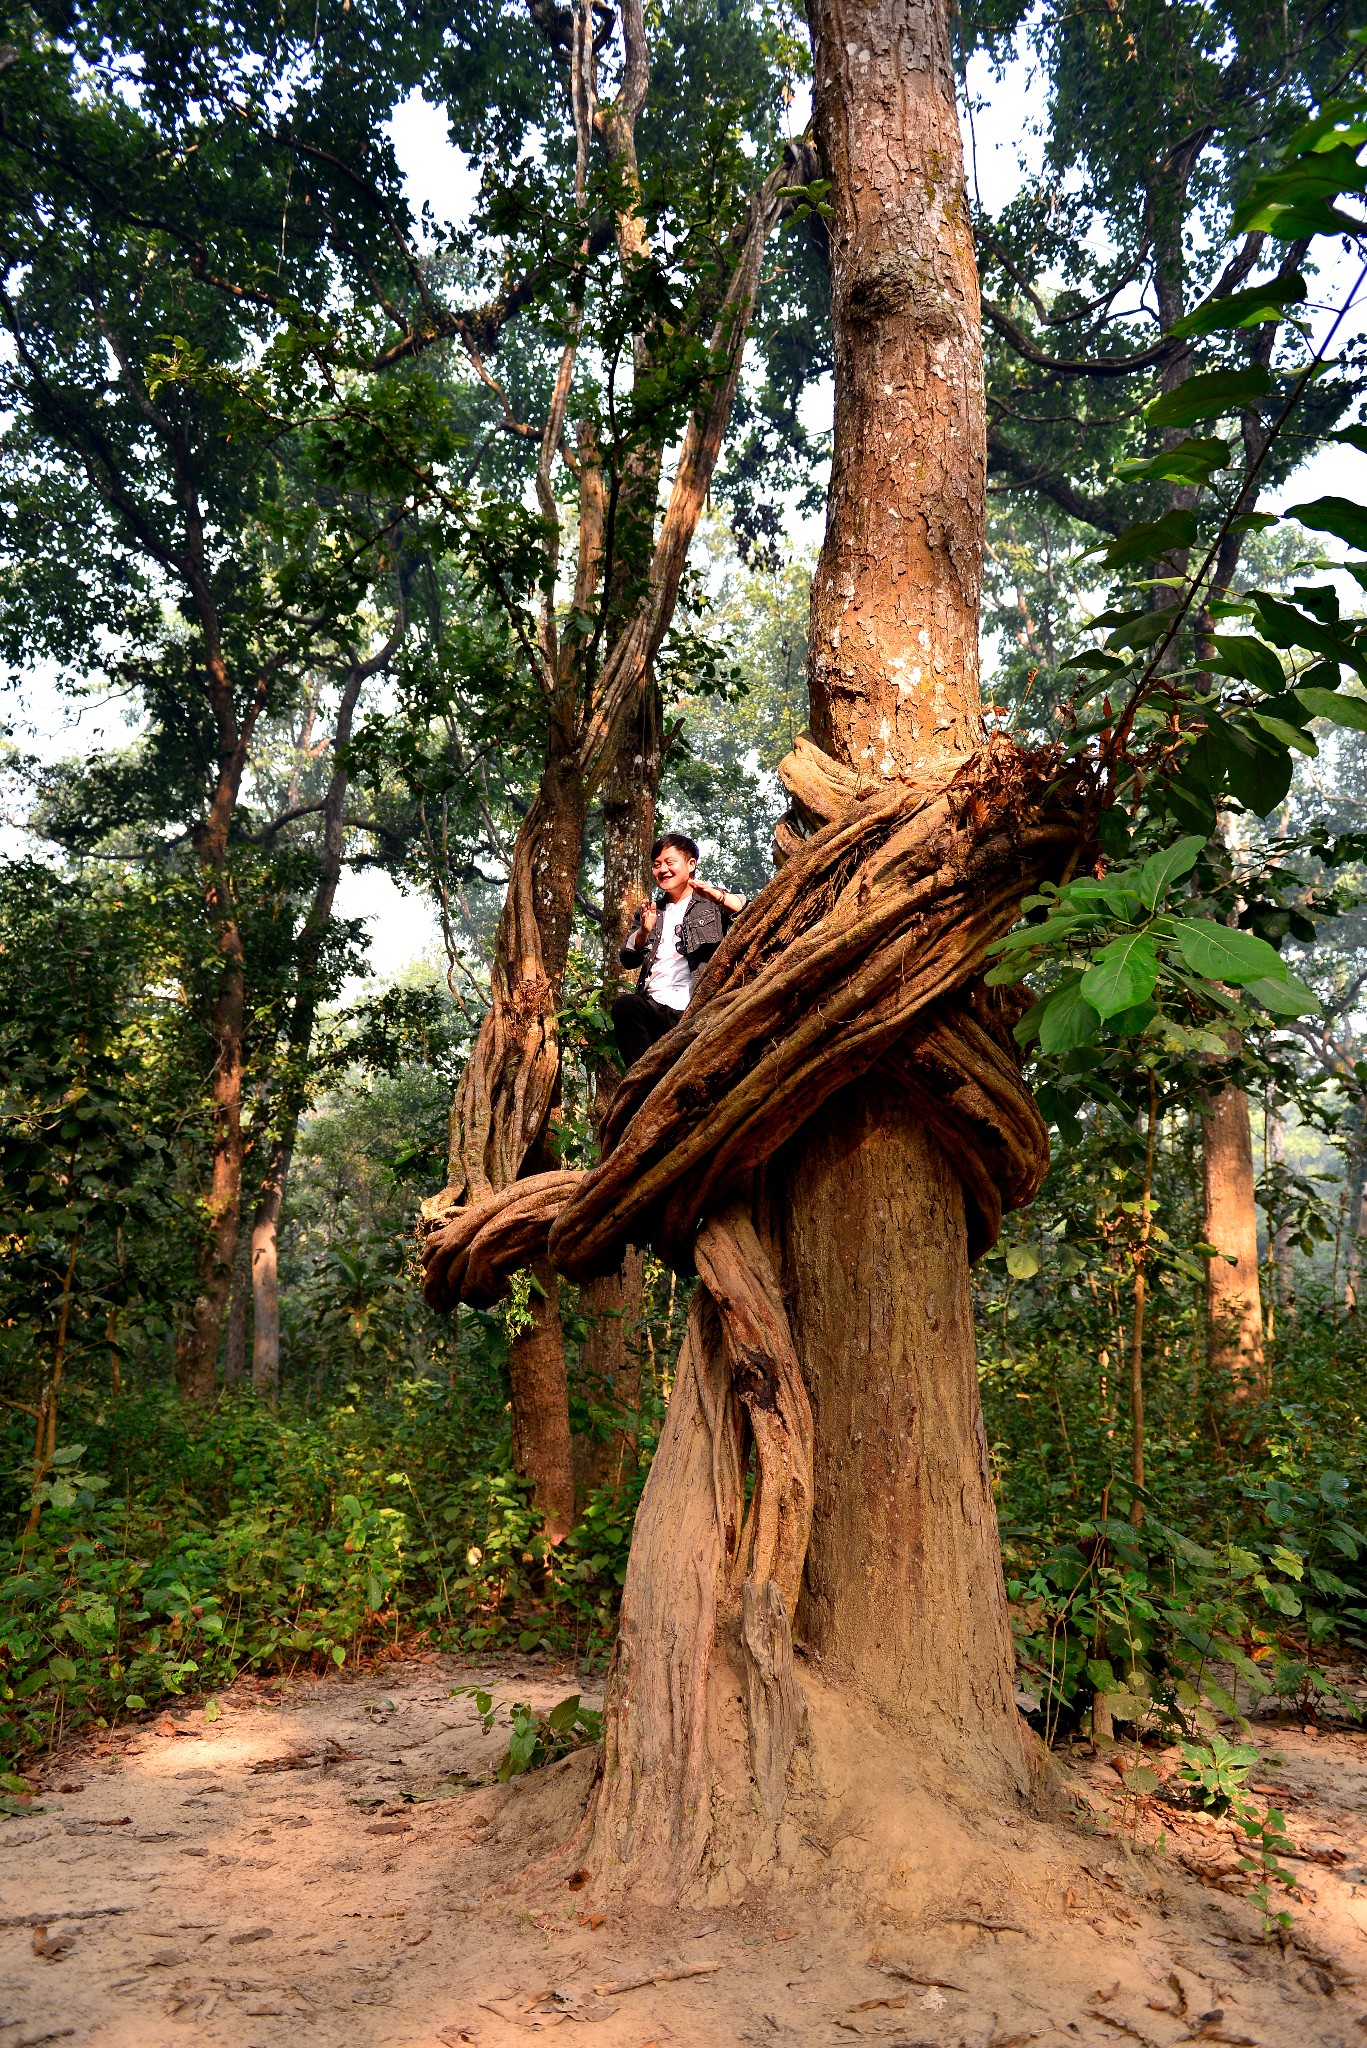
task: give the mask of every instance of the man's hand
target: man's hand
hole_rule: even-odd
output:
[[[745,897],[736,893],[724,891],[716,886],[701,880],[695,875],[691,884],[696,893],[723,906],[729,912],[735,914],[746,905]]]
[[[637,933],[637,945],[652,932],[657,920],[658,913],[653,900],[649,900],[642,905]]]

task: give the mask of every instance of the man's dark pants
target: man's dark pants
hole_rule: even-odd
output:
[[[624,992],[615,997],[612,1012],[613,1029],[618,1049],[627,1068],[633,1066],[654,1043],[677,1024],[683,1013],[657,1002],[646,993]]]

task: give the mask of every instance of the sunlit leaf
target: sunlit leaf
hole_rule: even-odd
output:
[[[1293,749],[1311,758],[1318,756],[1318,748],[1313,739],[1304,731],[1260,710],[1252,710],[1247,715],[1264,731],[1280,745]]]
[[[1338,725],[1367,732],[1367,699],[1332,690],[1312,686],[1298,687],[1294,693],[1312,716],[1326,718]]]
[[[1190,871],[1206,842],[1206,835],[1190,835],[1182,838],[1173,845],[1150,856],[1145,862],[1139,877],[1139,893],[1145,907],[1154,909],[1173,882]]]
[[[1160,967],[1154,941],[1145,933],[1130,933],[1115,939],[1102,950],[1093,964],[1084,974],[1079,985],[1082,996],[1102,1018],[1107,1018],[1143,1002],[1151,995],[1159,977]]]
[[[1296,977],[1288,974],[1285,979],[1262,977],[1245,984],[1246,993],[1277,1015],[1295,1017],[1319,1013],[1322,1006],[1319,1000],[1307,986]]]
[[[1218,923],[1184,919],[1176,921],[1172,932],[1179,952],[1190,972],[1209,980],[1243,986],[1265,976],[1287,983],[1290,977],[1274,947],[1251,933]]]
[[[1175,336],[1187,338],[1248,326],[1280,318],[1287,307],[1303,302],[1307,296],[1305,281],[1298,273],[1285,278],[1277,278],[1209,302],[1176,322],[1169,331]]]
[[[1219,437],[1189,438],[1175,447],[1148,458],[1122,461],[1116,464],[1116,475],[1128,480],[1148,479],[1186,483],[1205,483],[1213,472],[1225,468],[1229,463],[1230,445]]]
[[[1040,1048],[1048,1054],[1064,1053],[1090,1042],[1095,1036],[1100,1020],[1097,1012],[1082,994],[1080,981],[1070,984],[1053,995],[1044,1007],[1038,1028]]]
[[[1341,496],[1328,495],[1288,508],[1288,515],[1313,530],[1328,532],[1349,546],[1360,551],[1367,550],[1367,508]]]
[[[1034,1246],[1025,1244],[1012,1245],[1006,1252],[1006,1267],[1012,1278],[1026,1281],[1036,1276],[1040,1269],[1039,1254]]]

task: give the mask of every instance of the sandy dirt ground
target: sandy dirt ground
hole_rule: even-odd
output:
[[[1121,1796],[1118,1776],[1102,1758],[1079,1758],[1066,1779],[1075,1808],[1046,1821],[958,1813],[950,1827],[860,1799],[858,1772],[826,1802],[826,1840],[804,1837],[801,1871],[788,1890],[699,1912],[653,1916],[590,1900],[556,1849],[583,1803],[590,1752],[505,1787],[467,1786],[503,1753],[507,1731],[484,1734],[462,1684],[544,1707],[581,1688],[573,1672],[542,1664],[467,1667],[439,1658],[358,1674],[233,1688],[210,1721],[200,1708],[68,1747],[47,1762],[32,1812],[0,1825],[0,2048],[67,2042],[111,2047],[514,2048],[555,2027],[565,2048],[880,2043],[886,2048],[1172,2047],[1183,2040],[1280,2048],[1367,2048],[1367,1737],[1283,1727],[1260,1731],[1264,1784],[1285,1804],[1303,1882],[1289,1939],[1264,1941],[1258,1911],[1238,1893],[1234,1847],[1220,1824]]]

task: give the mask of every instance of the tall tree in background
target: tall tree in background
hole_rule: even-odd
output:
[[[451,434],[431,384],[401,366],[375,385],[372,335],[394,312],[383,282],[402,260],[383,193],[354,192],[344,153],[365,159],[394,76],[355,92],[348,24],[306,80],[293,61],[317,23],[123,18],[113,26],[98,11],[56,24],[33,15],[6,78],[0,161],[0,316],[9,335],[3,394],[16,419],[5,443],[4,654],[17,665],[46,655],[71,679],[103,672],[135,694],[147,719],[143,745],[123,760],[88,765],[89,815],[68,817],[68,837],[135,858],[171,860],[188,845],[203,893],[205,969],[195,974],[204,1030],[209,1162],[195,1296],[180,1341],[176,1377],[190,1398],[210,1399],[236,1250],[243,1189],[243,1091],[252,990],[244,933],[241,806],[255,750],[318,670],[368,668],[390,600],[400,533],[434,500],[433,469],[450,451]]]
[[[658,165],[643,168],[637,139],[648,103],[652,60],[640,0],[628,0],[605,36],[589,0],[532,11],[536,29],[505,24],[565,111],[547,162],[554,200],[520,189],[515,200],[542,235],[545,213],[566,224],[552,311],[564,342],[538,420],[516,423],[538,448],[535,485],[543,532],[538,626],[529,632],[516,597],[510,614],[544,710],[547,738],[541,781],[512,846],[507,894],[494,946],[489,1006],[452,1109],[449,1185],[432,1210],[444,1216],[556,1165],[552,1125],[560,1076],[559,1012],[585,831],[591,801],[615,773],[635,803],[652,797],[636,758],[656,661],[671,624],[690,544],[706,500],[730,416],[768,238],[785,208],[784,185],[805,174],[802,155],[782,143],[779,81],[766,66],[758,24],[743,12],[712,26],[735,61],[725,89],[700,111],[699,186],[674,178],[666,164],[684,109],[669,104],[657,120]],[[541,1265],[510,1352],[516,1457],[554,1541],[569,1531],[575,1510],[566,1375],[552,1269]],[[604,925],[619,921],[634,855],[611,859]],[[457,101],[455,132],[488,143],[487,108],[466,127]],[[658,496],[664,450],[678,437],[678,455],[662,508]],[[481,52],[474,50],[463,91],[473,100]],[[743,133],[756,141],[759,173],[738,140]],[[529,116],[514,104],[500,112],[506,122]],[[689,32],[663,17],[685,44]]]

